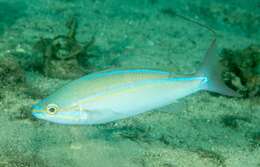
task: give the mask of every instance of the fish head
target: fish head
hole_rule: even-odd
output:
[[[88,118],[88,113],[84,111],[83,111],[76,105],[64,105],[66,106],[59,104],[59,103],[46,100],[43,100],[39,102],[32,106],[32,115],[37,118],[55,123],[64,124],[81,124],[87,120]]]

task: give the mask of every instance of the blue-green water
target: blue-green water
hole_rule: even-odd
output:
[[[87,167],[119,166],[124,167],[186,167],[190,166],[199,167],[242,167],[246,166],[255,167],[260,167],[260,97],[242,98],[230,98],[206,92],[199,92],[165,107],[133,117],[102,125],[70,126],[60,125],[38,120],[31,117],[31,105],[46,97],[68,82],[85,74],[106,69],[121,68],[148,68],[174,71],[181,74],[194,72],[199,66],[212,39],[211,33],[202,27],[175,16],[174,12],[185,16],[212,27],[217,33],[217,43],[219,51],[224,48],[235,49],[242,49],[252,44],[260,44],[260,4],[258,0],[243,1],[245,0],[220,1],[200,0],[196,1],[184,0],[134,0],[130,1],[122,0],[64,0],[12,1],[0,0],[0,141],[0,167]],[[96,40],[88,49],[84,47],[93,36]],[[69,48],[62,48],[64,41],[69,43]],[[77,55],[69,58],[73,54]],[[60,58],[65,55],[65,59]]]

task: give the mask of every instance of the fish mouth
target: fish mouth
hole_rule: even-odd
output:
[[[39,106],[41,105],[35,104],[33,105],[32,106],[32,116],[39,119],[43,119],[44,115],[43,111],[43,107]]]
[[[43,113],[41,112],[37,112],[33,111],[32,114],[32,116],[39,119],[43,119]]]

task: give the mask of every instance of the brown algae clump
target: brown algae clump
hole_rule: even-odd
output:
[[[224,69],[222,75],[225,82],[228,86],[236,90],[242,95],[245,97],[249,97],[258,96],[260,95],[260,45],[251,45],[245,49],[239,50],[223,49],[221,53],[222,59],[221,58],[221,63],[224,67]]]
[[[59,35],[52,38],[42,38],[36,43],[35,48],[39,50],[43,55],[43,65],[42,63],[43,68],[41,72],[48,77],[66,79],[70,79],[77,78],[85,74],[90,69],[85,69],[81,63],[82,57],[86,57],[89,56],[87,50],[92,46],[94,42],[94,37],[88,42],[82,44],[74,37],[76,36],[77,22],[74,17],[68,21],[66,25],[69,30],[68,35]]]

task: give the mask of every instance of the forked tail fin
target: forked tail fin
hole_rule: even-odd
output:
[[[187,21],[191,22],[208,30],[212,33],[213,37],[213,39],[209,48],[205,56],[201,69],[197,72],[196,76],[202,76],[207,78],[207,82],[203,85],[202,89],[203,89],[214,92],[229,96],[233,96],[240,97],[241,95],[228,87],[225,85],[221,77],[221,68],[217,54],[216,49],[216,33],[211,27],[189,18],[178,14],[174,12],[172,13],[181,18]]]
[[[219,57],[217,56],[216,45],[216,38],[214,38],[209,48],[206,53],[202,66],[199,70],[197,74],[198,75],[206,77],[208,81],[203,85],[203,89],[214,92],[229,96],[233,96],[238,97],[241,95],[230,88],[226,86],[221,77],[221,66],[219,62]]]

